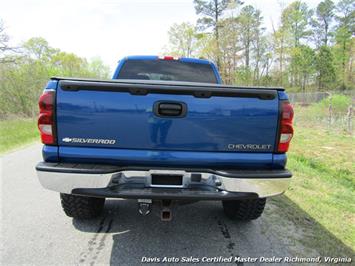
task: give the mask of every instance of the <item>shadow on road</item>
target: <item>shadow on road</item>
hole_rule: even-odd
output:
[[[105,207],[105,212],[100,219],[85,222],[73,220],[74,227],[81,231],[94,233],[88,244],[86,251],[82,252],[79,263],[94,264],[99,257],[102,250],[108,247],[107,239],[112,237],[113,242],[110,261],[111,265],[138,264],[150,258],[152,261],[166,257],[178,258],[191,256],[196,258],[221,256],[225,257],[246,256],[256,257],[289,256],[353,256],[353,251],[345,245],[292,202],[287,197],[283,196],[269,202],[268,206],[262,218],[248,223],[230,221],[224,216],[220,202],[201,202],[189,205],[180,206],[174,210],[174,216],[172,222],[160,222],[159,208],[153,209],[151,215],[143,217],[138,214],[136,202],[123,200],[107,200]]]

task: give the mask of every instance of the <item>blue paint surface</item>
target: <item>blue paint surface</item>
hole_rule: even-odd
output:
[[[58,146],[44,145],[43,144],[42,153],[42,154],[44,161],[49,162],[58,162],[59,158],[59,148]]]
[[[228,144],[270,144],[270,148],[263,150],[269,152],[273,150],[278,118],[278,100],[262,100],[255,98],[224,97],[198,98],[191,95],[150,94],[143,96],[135,95],[125,92],[95,91],[63,91],[60,87],[57,91],[57,123],[59,145],[72,145],[62,142],[62,138],[84,138],[111,139],[117,142],[111,148],[153,149],[168,150],[211,151],[228,151]],[[177,101],[187,104],[187,115],[182,118],[166,118],[157,116],[153,111],[153,106],[158,101]],[[107,147],[107,145],[101,144],[96,147]]]
[[[92,148],[70,147],[64,147],[59,148],[60,157],[63,162],[75,163],[79,162],[84,163],[93,163],[91,162],[113,164],[125,166],[149,166],[172,167],[190,167],[220,169],[262,168],[272,168],[272,153],[241,153],[221,152],[217,153],[213,152],[196,152],[174,151],[141,150],[127,149]]]
[[[287,93],[284,91],[278,91],[279,100],[288,100],[289,99]]]

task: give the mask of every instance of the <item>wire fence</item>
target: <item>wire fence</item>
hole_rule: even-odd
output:
[[[324,99],[330,97],[330,93],[326,92],[314,92],[310,93],[290,93],[288,94],[290,102],[295,104],[308,105],[310,104],[319,102]]]
[[[332,131],[342,132],[353,135],[354,133],[354,113],[355,91],[340,92],[323,92],[301,93],[289,93],[290,102],[295,106],[295,124],[300,126],[319,127],[325,128]]]
[[[324,99],[331,97],[333,95],[344,95],[349,97],[352,98],[352,99],[354,103],[355,95],[355,90],[351,90],[349,91],[342,91],[322,92],[316,92],[296,93],[288,93],[289,99],[291,103],[296,104],[307,105],[320,102]]]

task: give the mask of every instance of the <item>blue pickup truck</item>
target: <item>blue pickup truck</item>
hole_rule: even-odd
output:
[[[161,220],[171,221],[173,205],[211,199],[221,201],[227,217],[237,220],[250,220],[258,218],[262,213],[268,197],[279,195],[286,190],[292,175],[286,168],[286,155],[293,133],[293,109],[283,88],[245,87],[222,85],[216,66],[210,61],[201,59],[148,56],[129,56],[121,60],[111,80],[52,77],[39,100],[40,111],[38,125],[43,145],[43,162],[39,162],[36,169],[40,183],[46,188],[60,193],[62,207],[68,216],[80,219],[87,219],[98,216],[102,212],[106,198],[120,198],[137,200],[139,213],[145,215],[149,214],[153,206],[160,206]]]

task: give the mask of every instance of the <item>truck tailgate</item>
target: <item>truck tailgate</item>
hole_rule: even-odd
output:
[[[71,80],[61,80],[58,85],[56,98],[57,104],[56,116],[58,145],[62,147],[124,149],[159,151],[223,152],[237,153],[272,153],[276,142],[279,111],[279,101],[277,95],[277,90],[268,90],[248,88],[234,88],[226,86],[177,83],[152,82],[154,83],[107,82]],[[180,105],[182,109],[180,116],[175,111]]]

